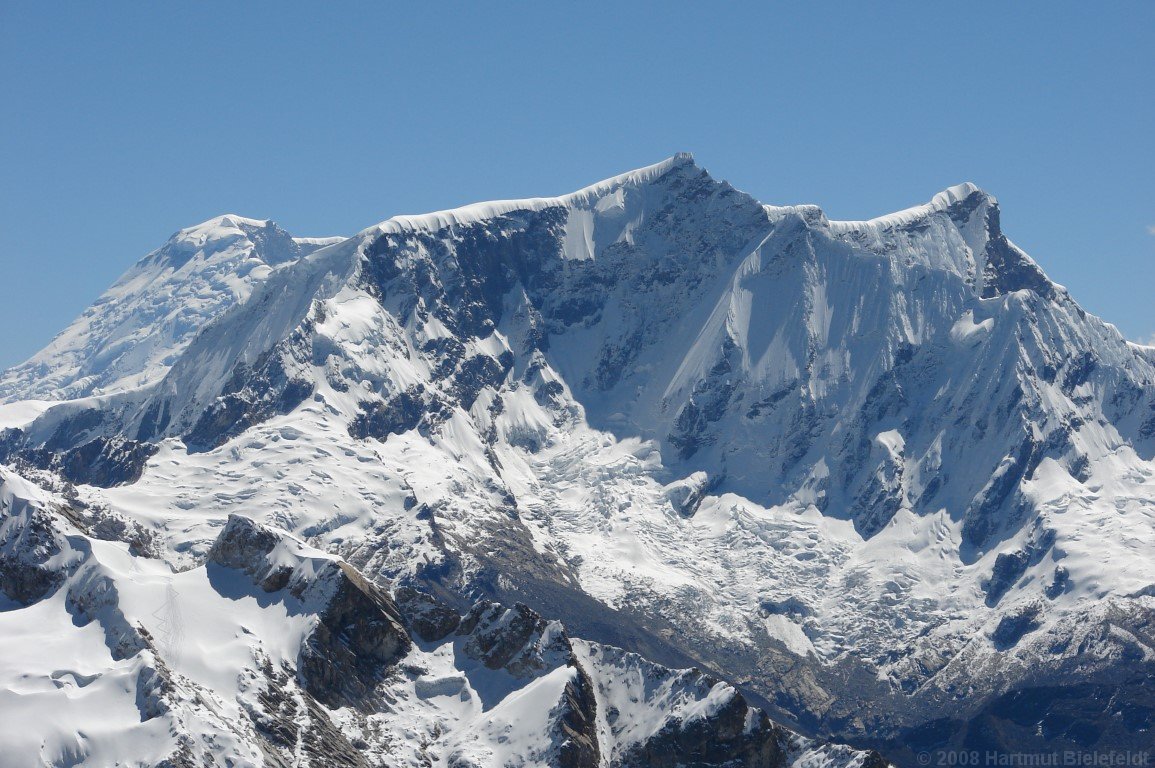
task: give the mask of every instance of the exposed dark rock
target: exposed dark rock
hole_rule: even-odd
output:
[[[996,558],[991,577],[983,584],[987,595],[987,606],[992,607],[996,606],[1003,596],[1025,573],[1028,568],[1041,562],[1054,545],[1056,535],[1054,529],[1046,527],[1037,521],[1024,547],[1010,552],[1000,553]],[[1064,590],[1067,576],[1066,569],[1060,566],[1056,569],[1055,576],[1056,583],[1061,583],[1055,595]]]
[[[560,259],[549,257],[560,252],[567,212],[562,206],[538,211],[515,211],[478,224],[460,227],[450,249],[436,232],[384,233],[366,248],[361,278],[367,290],[385,304],[397,297],[420,297],[427,308],[459,338],[488,336],[502,316],[504,296],[517,281],[532,289],[553,279],[546,264],[555,268]],[[416,302],[408,302],[400,309],[405,315],[416,310]]]
[[[476,355],[464,361],[455,374],[453,386],[460,405],[465,410],[470,410],[483,388],[499,386],[513,364],[513,355],[507,351],[498,359],[485,355]]]
[[[853,517],[856,530],[865,538],[871,538],[883,529],[900,509],[904,501],[904,466],[900,457],[885,455],[874,469],[866,483],[854,501]]]
[[[1023,289],[1030,290],[1046,299],[1052,299],[1056,296],[1054,285],[1034,262],[1012,245],[1001,230],[999,207],[993,203],[989,209],[987,221],[988,241],[985,253],[986,264],[984,269],[982,298],[990,298]]]
[[[147,409],[141,419],[137,434],[138,439],[144,441],[151,440],[165,433],[171,421],[170,405],[168,401],[155,400]]]
[[[75,486],[66,486],[64,493],[71,505],[60,510],[62,515],[87,535],[98,540],[123,542],[129,545],[129,551],[137,557],[160,558],[163,545],[161,538],[156,531],[146,527],[137,521],[115,512],[101,503],[86,503],[74,495],[70,496],[69,489],[75,494]]]
[[[735,359],[742,354],[733,339],[727,336],[723,344],[720,356],[705,378],[695,385],[689,399],[680,409],[675,419],[672,432],[667,438],[683,460],[692,457],[701,447],[714,443],[717,438],[709,430],[710,425],[721,420],[725,416],[738,387]]]
[[[1069,394],[1076,388],[1087,382],[1094,373],[1098,366],[1098,361],[1092,353],[1085,352],[1066,363],[1062,383],[1064,391]]]
[[[401,623],[396,607],[388,595],[368,582],[348,564],[341,563],[339,567],[344,578],[338,580],[337,588],[322,612],[317,626],[305,641],[297,664],[303,686],[317,699],[331,707],[349,705],[365,707],[373,700],[375,685],[383,679],[388,668],[409,650],[411,642]]]
[[[747,411],[745,416],[747,419],[756,420],[765,413],[773,409],[788,396],[798,394],[799,390],[799,381],[793,381],[775,391],[768,396],[752,404]]]
[[[1043,455],[1040,444],[1031,437],[1026,437],[1020,445],[1017,452],[1006,465],[996,468],[986,485],[974,498],[964,514],[962,534],[966,543],[976,548],[984,547],[1000,529],[1006,528],[1010,521],[1004,513],[1011,501],[1019,492],[1021,483],[1035,468]]]
[[[105,642],[113,658],[119,660],[132,657],[149,647],[149,643],[138,626],[131,624],[121,610],[118,590],[112,578],[98,568],[88,568],[80,571],[77,577],[69,585],[65,603],[67,609],[78,626],[84,626],[94,621],[99,624],[104,633]]]
[[[267,761],[273,765],[296,766],[300,765],[348,768],[369,768],[372,764],[331,719],[323,707],[305,691],[298,697],[292,684],[291,669],[275,670],[267,657],[262,657],[260,669],[264,681],[257,698],[260,707],[246,706],[246,711],[258,734],[267,742],[262,745]]]
[[[696,472],[687,477],[670,484],[665,489],[665,495],[671,506],[683,517],[692,517],[696,512],[708,494],[719,486],[724,478],[720,477],[711,478],[704,472]]]
[[[383,441],[393,434],[400,434],[417,428],[426,422],[435,423],[443,419],[448,415],[439,401],[434,398],[419,384],[398,393],[385,402],[373,401],[362,404],[362,411],[350,422],[349,433],[359,439],[372,438]]]
[[[597,728],[597,707],[593,684],[585,670],[575,662],[570,662],[575,670],[575,678],[566,684],[562,697],[558,722],[560,741],[558,764],[559,768],[595,768],[600,765],[600,752]]]
[[[58,468],[62,476],[71,482],[92,485],[105,488],[134,483],[139,479],[147,462],[158,450],[158,446],[117,437],[108,438],[99,437],[60,456]]]
[[[156,655],[151,636],[142,628],[138,629],[150,649],[154,651],[153,664],[141,667],[136,680],[136,704],[143,723],[170,712],[171,708],[169,700],[175,690],[171,677],[171,671],[160,656]]]
[[[458,635],[468,636],[463,649],[466,654],[481,661],[490,669],[505,669],[517,677],[534,676],[546,668],[543,655],[554,651],[568,657],[571,653],[565,633],[559,631],[554,637],[545,637],[548,622],[526,605],[518,603],[512,608],[489,602],[482,602],[475,605],[461,621],[456,631]]]
[[[303,687],[318,700],[332,707],[349,705],[365,707],[373,700],[375,686],[383,680],[388,668],[409,650],[411,643],[396,606],[388,594],[370,583],[348,564],[328,558],[303,570],[269,557],[283,542],[286,536],[240,516],[232,515],[210,550],[208,558],[211,563],[244,572],[265,592],[283,590],[306,603],[322,601],[318,609],[319,623],[304,641],[298,661],[298,671]]]
[[[137,482],[147,462],[158,450],[157,446],[118,436],[99,436],[77,445],[71,445],[70,440],[76,436],[87,437],[91,430],[88,426],[75,432],[71,428],[72,420],[67,420],[44,446],[37,446],[23,431],[12,429],[0,433],[0,462],[55,472],[69,482],[107,488]],[[92,425],[100,423],[87,416],[94,411],[82,411],[80,421]]]
[[[201,415],[193,427],[183,438],[189,451],[198,452],[212,450],[248,429],[276,415],[289,413],[313,394],[313,383],[305,379],[294,378],[287,372],[282,355],[291,355],[293,345],[292,341],[277,345],[263,354],[251,368],[239,362],[217,399]]]
[[[783,768],[787,763],[787,756],[782,745],[788,738],[788,733],[776,725],[761,711],[752,712],[743,695],[735,692],[733,696],[708,716],[686,720],[671,717],[660,731],[624,754],[619,764],[625,768],[718,768],[731,766],[745,768]],[[748,715],[753,715],[753,724],[748,726]]]
[[[393,593],[403,620],[408,628],[425,642],[438,642],[454,632],[462,620],[457,611],[428,594],[409,587],[400,587]]]
[[[269,561],[268,557],[281,542],[283,535],[248,518],[238,515],[230,515],[226,524],[214,542],[207,555],[208,562],[243,572],[250,576],[255,584],[266,592],[271,592],[286,588],[295,568],[289,565],[277,565]]]
[[[1046,596],[1050,599],[1054,599],[1070,589],[1071,584],[1068,570],[1062,566],[1057,566],[1055,569],[1052,582],[1047,587],[1045,591]]]
[[[577,661],[568,637],[559,624],[549,622],[522,603],[510,608],[492,602],[484,601],[474,605],[457,626],[457,635],[463,638],[462,649],[466,655],[477,659],[490,669],[502,669],[517,678],[534,677],[561,666],[573,667],[574,676],[566,685],[554,713],[554,743],[558,745],[557,765],[563,768],[595,768],[601,763],[597,729],[597,707],[593,684],[587,672]],[[405,605],[429,605],[428,597],[413,599],[411,595]]]
[[[1030,604],[1002,617],[992,635],[992,641],[999,650],[1005,650],[1017,644],[1024,635],[1038,628],[1041,624],[1042,607],[1037,604]]]
[[[69,562],[58,562],[67,545],[61,533],[47,512],[22,504],[19,509],[0,508],[0,522],[5,523],[0,529],[0,591],[21,604],[28,605],[45,597],[60,587],[69,572]]]
[[[1020,549],[1010,552],[1002,552],[996,558],[991,577],[986,581],[987,605],[992,607],[998,604],[1002,597],[1024,574],[1029,564],[1029,555]]]
[[[533,392],[534,400],[540,405],[545,407],[556,406],[560,404],[565,391],[564,385],[560,382],[555,380],[551,380],[543,382],[535,388]]]
[[[781,615],[802,618],[812,616],[812,610],[801,600],[793,595],[782,599],[763,599],[759,604],[760,610],[767,615]]]
[[[105,415],[103,411],[94,408],[91,408],[77,412],[61,422],[43,446],[47,450],[54,453],[82,444],[97,429],[104,423]]]

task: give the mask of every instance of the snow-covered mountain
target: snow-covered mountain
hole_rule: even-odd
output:
[[[105,547],[121,624],[156,635],[134,589],[181,611],[213,616],[221,596],[258,613],[204,632],[221,636],[169,644],[168,653],[195,667],[227,645],[237,653],[224,672],[184,671],[153,643],[123,658],[176,671],[223,703],[183,716],[190,745],[222,723],[216,755],[263,749],[267,761],[303,759],[300,745],[260,730],[278,719],[236,687],[247,674],[294,700],[296,728],[327,728],[364,759],[493,765],[516,753],[527,764],[767,764],[875,759],[843,748],[808,746],[753,711],[747,699],[806,735],[878,749],[897,763],[945,746],[1021,750],[1146,746],[1155,717],[1151,612],[1155,607],[1155,350],[1127,343],[1113,327],[1088,314],[1002,233],[996,199],[969,183],[948,189],[925,205],[868,222],[830,222],[816,206],[767,207],[680,156],[562,197],[490,203],[423,216],[396,217],[337,243],[294,240],[267,224],[226,217],[183,232],[138,266],[46,351],[3,376],[0,451],[14,495],[62,510],[40,535],[9,537],[0,571],[14,629],[68,596],[83,562]],[[462,669],[467,683],[399,705],[408,690],[393,673],[364,672],[354,700],[330,691],[346,673],[310,690],[309,646],[339,590],[346,577],[396,630],[397,649],[354,652],[355,663],[440,678]],[[532,685],[470,678],[486,622],[540,628]],[[456,627],[452,650],[411,627],[422,605]],[[35,548],[64,537],[68,514],[100,518],[68,522],[102,543]],[[212,580],[217,567],[248,574],[262,591],[242,599],[234,580]],[[239,531],[272,547],[222,552]],[[24,581],[48,579],[38,603]],[[61,716],[61,734],[80,727]],[[242,625],[243,643],[224,639]]]
[[[248,298],[254,285],[263,281],[274,270],[340,238],[293,238],[270,221],[258,221],[234,215],[225,215],[175,233],[166,244],[140,261],[40,353],[0,375],[0,402],[71,398],[120,391],[151,383],[161,378],[194,336],[221,311]]]

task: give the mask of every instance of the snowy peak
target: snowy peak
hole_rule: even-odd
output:
[[[263,229],[270,226],[275,226],[271,221],[254,219],[233,214],[222,214],[195,225],[181,229],[170,238],[170,242],[185,241],[194,244],[202,244],[207,241],[229,235],[238,235],[242,236],[248,231]]]
[[[1065,292],[1051,281],[1032,259],[1010,242],[1001,229],[1000,211],[997,199],[971,182],[965,182],[938,193],[927,203],[865,221],[820,221],[834,236],[874,252],[901,259],[906,266],[918,265],[948,271],[965,278],[982,298],[990,298],[1020,290],[1030,290],[1049,300]]]
[[[947,210],[956,204],[967,200],[973,195],[977,194],[989,201],[997,204],[997,200],[991,195],[972,182],[968,181],[948,188],[936,194],[928,204],[932,209]]]
[[[132,389],[159,380],[200,330],[229,307],[245,300],[273,271],[339,239],[295,239],[272,222],[226,214],[176,232],[167,243],[138,262],[73,323],[36,356],[0,375],[0,402],[27,399],[65,400]]]
[[[188,258],[199,257],[207,262],[215,254],[231,248],[245,250],[249,257],[271,266],[295,260],[324,244],[339,241],[343,238],[327,239],[296,239],[270,220],[258,220],[231,214],[225,214],[176,232],[164,247],[146,257],[141,263],[162,262],[177,268]]]

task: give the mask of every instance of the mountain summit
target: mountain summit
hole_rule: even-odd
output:
[[[780,765],[803,759],[862,764],[879,758],[824,741],[875,749],[904,766],[920,752],[951,747],[1013,751],[1144,747],[1153,724],[1150,554],[1155,540],[1155,359],[1080,306],[1002,233],[997,200],[970,183],[943,190],[927,204],[865,222],[830,221],[817,206],[766,206],[680,155],[562,197],[497,202],[387,220],[342,241],[296,240],[269,223],[227,216],[181,232],[134,268],[45,351],[0,377],[0,460],[22,513],[19,537],[0,551],[0,589],[23,607],[0,613],[0,628],[64,591],[61,608],[96,601],[143,637],[121,652],[182,690],[215,697],[243,726],[214,725],[208,710],[183,713],[191,754],[211,753],[209,734],[260,747],[270,765],[290,754],[279,713],[294,700],[297,728],[313,728],[351,755],[406,764],[670,765]],[[244,642],[207,633],[175,654],[153,641],[171,629],[135,591],[142,582],[191,594],[188,613],[234,599]],[[519,729],[530,694],[548,717]],[[221,673],[204,655],[240,647]]]
[[[33,399],[67,399],[131,389],[159,379],[194,336],[221,311],[248,297],[254,285],[264,281],[272,271],[340,238],[316,239],[293,238],[273,223],[226,214],[175,233],[165,245],[142,259],[40,353],[0,375],[0,402]]]

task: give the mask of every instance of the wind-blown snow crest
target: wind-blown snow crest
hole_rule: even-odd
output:
[[[418,231],[434,231],[480,223],[516,211],[538,211],[551,207],[588,208],[623,187],[640,187],[651,183],[673,169],[694,163],[690,153],[679,153],[661,162],[607,179],[572,193],[561,196],[484,202],[426,214],[395,216],[377,225],[375,229],[382,233],[398,233]]]
[[[896,212],[862,221],[844,220],[831,220],[828,225],[837,235],[863,229],[868,225],[877,228],[900,228],[924,219],[932,214],[943,212],[977,194],[993,204],[996,200],[972,182],[966,182],[950,187],[936,194],[929,202]]]

